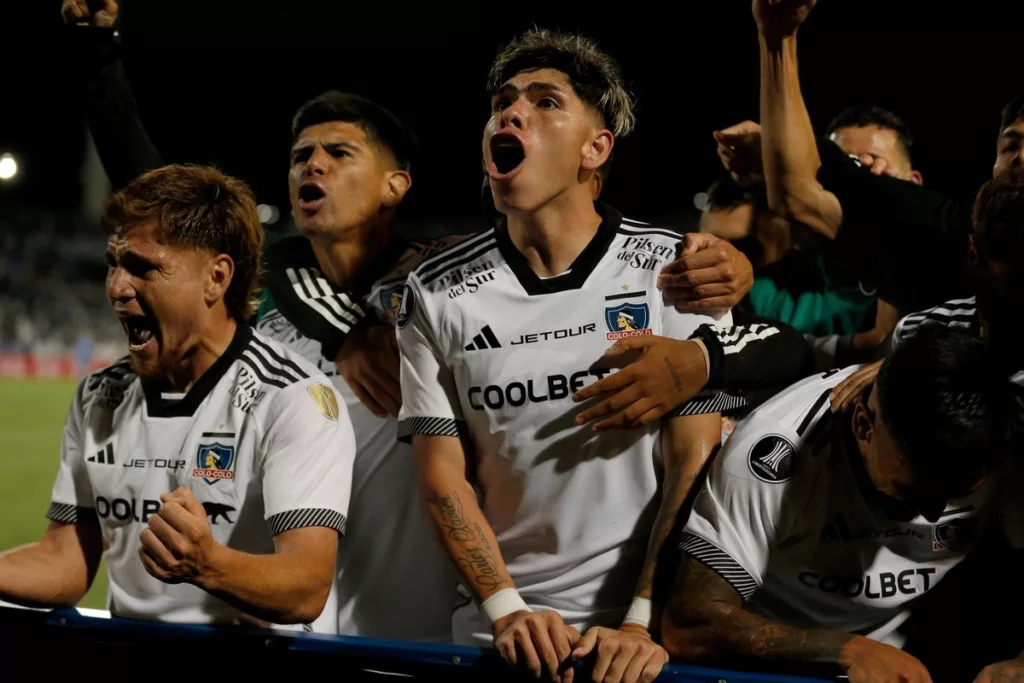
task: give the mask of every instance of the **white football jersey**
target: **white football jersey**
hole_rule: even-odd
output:
[[[934,587],[963,558],[976,541],[978,527],[988,512],[992,486],[990,481],[965,498],[950,501],[937,524],[918,516],[908,521],[893,520],[876,502],[846,417],[832,416],[829,399],[831,390],[860,366],[806,378],[768,401],[739,424],[713,464],[706,483],[698,495],[682,537],[680,549],[726,579],[746,602],[747,609],[782,623],[805,628],[827,628],[859,634],[899,647],[906,636],[898,631],[915,599]]]
[[[414,435],[466,435],[471,441],[474,478],[482,492],[482,507],[516,587],[531,608],[556,610],[582,631],[591,625],[618,626],[629,606],[645,556],[659,493],[659,426],[595,434],[590,425],[577,427],[572,420],[585,407],[572,403],[571,394],[613,371],[602,364],[602,355],[618,339],[653,334],[685,339],[700,325],[717,322],[708,316],[681,314],[665,304],[655,283],[662,266],[675,258],[681,234],[624,219],[613,209],[601,207],[604,219],[595,237],[563,275],[545,279],[537,276],[513,244],[504,226],[481,233],[422,263],[408,279],[399,320],[403,404],[398,433],[407,440]],[[486,644],[491,626],[468,599],[452,620],[456,642]],[[731,325],[730,313],[720,322]]]
[[[333,360],[323,357],[320,342],[302,335],[276,308],[259,321],[256,329],[314,363],[328,376],[346,404],[354,428],[356,448],[349,519],[345,537],[339,545],[336,585],[327,608],[315,625],[315,630],[353,636],[420,641],[451,642],[451,612],[459,598],[456,591],[458,576],[427,523],[420,502],[411,447],[397,440],[397,421],[375,416],[360,401],[336,368]],[[376,281],[361,308],[392,325],[398,316],[407,273],[418,263],[455,238],[447,238],[436,243],[414,244],[382,278]],[[289,274],[289,279],[314,291],[330,291],[331,286],[312,265]]]
[[[355,443],[348,415],[325,376],[298,355],[239,324],[233,342],[185,395],[162,395],[143,386],[125,359],[86,377],[78,388],[65,424],[61,460],[47,517],[66,524],[97,518],[107,547],[105,554],[109,576],[109,608],[113,616],[183,623],[237,623],[240,610],[190,584],[166,584],[148,574],[138,555],[141,545],[139,537],[149,518],[161,509],[160,495],[187,486],[206,510],[215,542],[252,555],[274,552],[273,536],[299,527],[326,526],[344,535],[349,504]]]

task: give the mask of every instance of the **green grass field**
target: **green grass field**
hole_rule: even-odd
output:
[[[3,465],[3,474],[0,478],[0,551],[37,540],[48,526],[45,515],[54,478],[59,464],[61,436],[65,417],[76,388],[73,382],[41,380],[16,381],[0,379],[0,461]],[[101,566],[91,589],[80,604],[84,607],[104,608],[107,589],[106,567]]]

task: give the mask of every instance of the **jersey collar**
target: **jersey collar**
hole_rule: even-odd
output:
[[[595,202],[595,208],[601,217],[602,221],[595,236],[574,261],[567,273],[547,279],[540,278],[531,268],[526,258],[515,246],[508,233],[507,221],[502,220],[494,231],[498,249],[521,286],[531,296],[554,293],[581,288],[608,250],[622,219],[621,213],[607,205]]]
[[[149,417],[167,418],[192,416],[208,395],[235,361],[240,358],[252,337],[252,331],[246,323],[238,323],[234,337],[226,350],[206,371],[181,399],[164,399],[157,384],[142,382],[147,411]]]

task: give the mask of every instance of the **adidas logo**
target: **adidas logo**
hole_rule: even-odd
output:
[[[493,333],[493,332],[488,324],[482,328],[481,332],[474,337],[472,342],[465,347],[466,351],[482,350],[498,348],[502,346]]]
[[[112,447],[112,443],[108,443],[105,448],[101,450],[95,455],[87,458],[87,462],[93,462],[99,464],[114,465],[114,456]]]

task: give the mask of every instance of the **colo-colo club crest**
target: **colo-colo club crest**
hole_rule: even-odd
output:
[[[653,333],[649,326],[650,318],[650,311],[647,303],[624,303],[613,307],[607,307],[605,311],[605,321],[609,331],[606,335],[607,341],[615,341],[630,337],[652,335]]]

